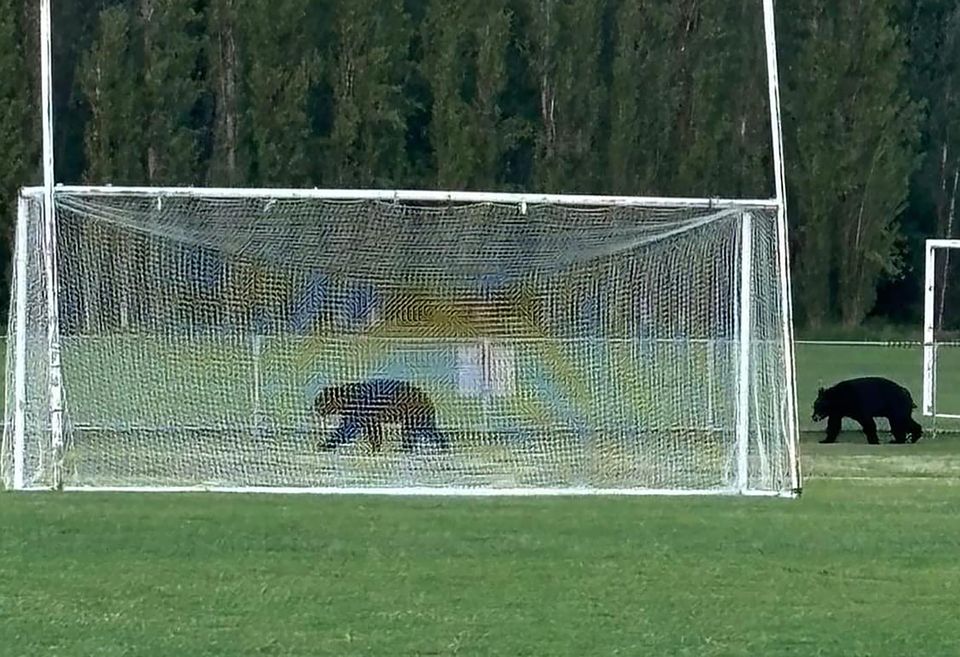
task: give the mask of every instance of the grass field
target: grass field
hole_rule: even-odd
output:
[[[960,654],[960,512],[960,439],[947,432],[914,445],[867,446],[859,434],[847,432],[836,446],[817,445],[818,433],[804,433],[802,449],[806,488],[800,500],[655,498],[451,499],[354,497],[88,494],[2,494],[0,507],[0,655],[507,655],[723,655],[931,656]],[[801,425],[810,430],[809,406],[818,383],[861,374],[887,374],[907,384],[919,401],[919,350],[798,345]],[[960,388],[944,382],[943,405],[960,402]]]

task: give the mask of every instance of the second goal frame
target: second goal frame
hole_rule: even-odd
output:
[[[936,300],[937,296],[936,263],[937,252],[960,249],[960,239],[927,239],[925,245],[923,353],[923,387],[922,414],[928,417],[960,419],[960,413],[944,413],[939,411],[936,405],[938,364],[938,352],[940,345],[937,334],[937,323]]]

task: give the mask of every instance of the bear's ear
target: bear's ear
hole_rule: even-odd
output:
[[[818,394],[823,394],[825,390],[821,385],[818,390]]]

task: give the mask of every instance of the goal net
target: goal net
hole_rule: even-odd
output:
[[[773,202],[695,202],[472,194],[58,187],[51,236],[45,232],[42,190],[25,188],[21,194],[9,337],[2,473],[7,488],[279,490],[487,494],[568,492],[793,494],[799,489],[785,243]]]

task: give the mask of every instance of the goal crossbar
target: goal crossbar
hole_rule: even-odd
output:
[[[184,197],[225,198],[309,199],[338,200],[364,200],[436,203],[490,203],[592,207],[703,208],[729,209],[733,208],[776,209],[781,205],[776,199],[749,199],[643,196],[508,193],[472,191],[395,190],[383,189],[255,188],[182,187],[57,185],[54,192],[94,197],[99,196]],[[21,192],[27,196],[43,193],[43,187],[25,187]]]

